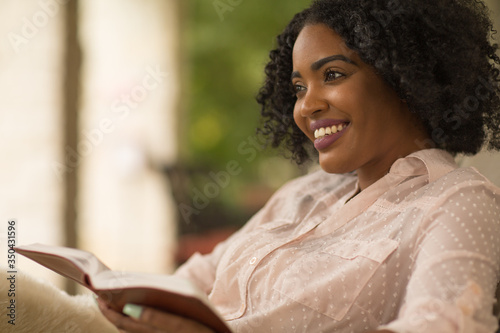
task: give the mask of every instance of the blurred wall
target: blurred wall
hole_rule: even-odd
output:
[[[496,0],[486,0],[486,2],[491,10],[492,12],[492,16],[494,19],[496,24],[497,30],[500,28],[500,1]]]
[[[152,272],[166,272],[172,268],[172,256],[175,245],[175,208],[172,203],[167,181],[157,168],[158,165],[172,163],[176,160],[177,138],[177,113],[179,89],[178,58],[179,14],[176,0],[85,0],[80,3],[81,13],[81,41],[84,52],[82,113],[81,117],[82,139],[90,148],[81,165],[80,179],[81,187],[79,216],[82,247],[91,249],[100,254],[110,266],[128,270],[138,270]]]
[[[492,152],[484,151],[472,157],[459,157],[458,160],[461,166],[467,167],[472,166],[476,168],[494,183],[498,186],[500,186],[500,173],[499,169],[500,163],[500,152]],[[498,32],[495,36],[496,42],[500,44],[500,1],[496,0],[485,0],[492,12],[491,17],[493,18],[496,29]]]
[[[61,7],[45,8],[37,1],[1,0],[0,5],[0,89],[1,93],[0,122],[0,155],[3,161],[0,168],[0,247],[0,264],[6,264],[6,236],[8,219],[17,219],[16,235],[20,244],[37,242],[59,244],[63,241],[61,228],[62,196],[62,183],[52,167],[52,162],[62,159],[62,134],[61,127],[62,97],[61,93],[63,38]],[[48,275],[46,270],[19,258],[18,268],[32,269],[43,275]]]
[[[77,227],[78,247],[94,252],[111,268],[149,272],[170,272],[172,268],[176,229],[176,210],[172,203],[167,181],[156,166],[171,163],[177,158],[177,117],[179,66],[179,12],[177,0],[80,0],[78,22],[82,60],[80,90],[80,106],[78,114],[78,140],[75,147],[69,147],[64,143],[63,102],[65,35],[66,0],[0,0],[0,86],[2,93],[0,112],[0,153],[4,161],[0,169],[0,246],[0,266],[6,263],[6,235],[8,219],[16,219],[18,244],[40,243],[65,245],[64,225],[69,223]],[[18,269],[58,281],[56,275],[18,255]],[[66,198],[64,179],[65,174],[78,175],[77,194],[70,198]],[[68,221],[64,217],[65,202],[70,202],[76,211],[76,220]]]

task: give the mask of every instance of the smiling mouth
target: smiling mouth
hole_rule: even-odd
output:
[[[344,130],[349,124],[350,123],[340,123],[342,124],[335,125],[328,127],[323,127],[315,130],[314,135],[315,139],[321,139],[332,134],[335,134]]]

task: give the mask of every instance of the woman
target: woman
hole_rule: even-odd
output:
[[[271,52],[266,81],[258,96],[264,121],[261,132],[270,137],[272,145],[286,147],[298,164],[317,157],[322,170],[287,183],[247,225],[207,256],[194,255],[176,274],[190,279],[201,286],[235,332],[495,332],[498,320],[493,316],[494,293],[500,268],[500,190],[475,170],[457,168],[452,156],[458,153],[475,154],[484,146],[500,150],[500,119],[499,58],[490,40],[491,23],[487,17],[487,10],[482,1],[430,0],[318,0],[294,18],[278,38],[278,47]],[[109,310],[101,303],[103,314],[119,328],[128,332],[211,332],[195,323],[147,308],[127,307],[130,318]]]

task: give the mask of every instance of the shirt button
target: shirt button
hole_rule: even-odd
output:
[[[249,263],[251,264],[249,265],[254,265],[256,263],[257,259],[257,257],[252,257]]]

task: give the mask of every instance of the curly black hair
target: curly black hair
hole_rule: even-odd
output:
[[[293,110],[296,99],[291,82],[292,64],[292,51],[298,35],[305,25],[321,23],[328,26],[341,36],[348,47],[359,55],[362,60],[373,67],[376,71],[397,93],[422,122],[432,140],[421,148],[438,147],[452,153],[476,154],[484,145],[489,149],[500,150],[500,59],[497,53],[498,45],[493,43],[495,32],[486,5],[480,0],[315,0],[310,7],[297,14],[277,38],[277,48],[270,52],[270,60],[265,69],[266,79],[256,98],[261,107],[262,125],[259,132],[265,136],[272,147],[282,147],[291,153],[291,158],[299,165],[311,158],[311,143],[293,121]]]

